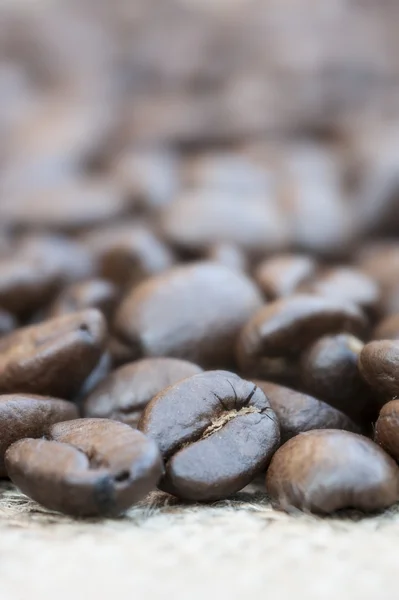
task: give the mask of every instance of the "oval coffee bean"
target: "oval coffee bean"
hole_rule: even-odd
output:
[[[243,328],[238,339],[237,354],[238,363],[242,371],[246,374],[264,379],[278,379],[284,381],[290,381],[298,376],[298,362],[300,354],[312,343],[323,335],[344,331],[359,334],[365,329],[366,321],[364,315],[356,305],[326,298],[298,294],[285,299],[281,299],[267,305],[254,314]]]
[[[399,461],[399,400],[392,400],[383,406],[375,426],[375,442],[378,444],[397,461]]]
[[[372,336],[374,340],[392,340],[399,339],[399,313],[388,316],[379,322],[374,331]]]
[[[158,394],[146,407],[139,424],[141,430],[156,441],[166,462],[166,473],[160,484],[160,488],[178,497],[189,500],[208,501],[226,497],[240,490],[252,480],[256,474],[267,466],[280,441],[278,420],[263,392],[253,383],[243,380],[235,374],[223,371],[209,371],[184,380]]]
[[[303,291],[320,295],[339,300],[351,302],[358,305],[369,314],[375,315],[378,311],[381,300],[381,292],[377,283],[366,274],[357,269],[350,267],[337,267],[326,270],[311,282],[303,287]]]
[[[286,442],[274,455],[266,476],[266,487],[274,505],[284,510],[295,508],[305,511],[320,513],[331,513],[340,509],[353,508],[368,512],[380,510],[390,506],[399,500],[399,470],[396,464],[382,449],[369,439],[350,432],[335,430],[313,430],[299,435]]]
[[[242,326],[261,305],[262,301],[258,290],[246,276],[216,263],[202,262],[187,266],[178,267],[142,283],[131,291],[122,302],[116,314],[116,332],[121,339],[137,350],[140,356],[165,356],[185,359],[208,368],[228,365],[233,361],[235,341]]]
[[[344,414],[326,403],[306,394],[273,383],[256,380],[255,382],[262,390],[265,394],[280,423],[281,439],[282,443],[302,432],[309,431],[315,429],[339,429],[358,432],[358,428],[353,421]]]
[[[28,438],[18,441],[7,450],[5,459],[7,471],[13,482],[27,495],[49,509],[77,516],[118,515],[140,500],[155,487],[163,471],[162,461],[155,443],[139,432],[122,423],[103,419],[79,419],[53,425],[50,429],[48,440],[37,440]]]
[[[376,417],[376,403],[370,388],[361,376],[358,367],[358,357],[365,344],[351,334],[340,334],[333,336],[326,336],[316,341],[303,355],[301,359],[301,380],[305,390],[328,403],[349,416],[357,422],[373,422]]]
[[[366,344],[360,354],[358,364],[361,375],[369,385],[380,397],[381,402],[389,400],[395,397],[399,394],[399,340],[378,340]]]
[[[118,300],[118,288],[112,283],[104,279],[92,279],[72,284],[62,290],[49,309],[49,317],[56,317],[90,308],[96,308],[102,312],[107,319],[111,316]]]
[[[78,414],[76,406],[68,401],[47,397],[34,395],[13,394],[11,395],[0,395],[0,477],[6,476],[6,471],[4,463],[4,455],[8,447],[17,440],[28,437],[34,438],[38,438],[46,435],[51,425],[60,421],[65,421],[78,418]]]
[[[20,392],[39,394],[69,399],[77,392],[100,358],[106,339],[106,327],[104,319],[100,312],[95,309],[89,309],[84,311],[48,320],[35,325],[18,329],[0,340],[0,394]]]
[[[137,427],[138,422],[145,407],[153,397],[166,388],[186,378],[202,372],[202,368],[186,361],[170,358],[149,358],[125,365],[114,371],[93,390],[83,403],[83,416],[109,418],[124,422],[133,427]]]
[[[255,278],[259,286],[263,291],[268,299],[273,300],[289,296],[295,292],[300,285],[307,281],[315,275],[318,267],[317,261],[313,258],[304,254],[282,254],[265,260],[260,263],[255,272]]]

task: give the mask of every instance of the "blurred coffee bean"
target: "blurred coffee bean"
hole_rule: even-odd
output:
[[[0,336],[7,334],[14,330],[17,326],[17,322],[14,316],[10,313],[4,310],[0,309]]]
[[[392,505],[399,500],[399,469],[395,463],[377,444],[362,436],[345,431],[333,430],[313,430],[299,435],[286,442],[274,455],[267,473],[266,486],[273,504],[279,508],[288,511],[297,509],[318,513],[330,513],[347,508],[353,508],[366,512],[377,511]]]
[[[256,474],[266,467],[279,444],[280,437],[278,420],[263,392],[253,383],[243,380],[235,374],[223,371],[211,371],[193,376],[180,382],[158,394],[146,407],[138,427],[157,443],[166,464],[166,472],[158,487],[186,500],[209,501],[226,497],[240,490],[252,480]]]
[[[338,429],[358,432],[358,428],[353,421],[344,414],[330,405],[311,396],[274,383],[257,380],[254,381],[262,390],[265,394],[280,423],[281,442],[283,443],[302,432],[309,431],[315,429]]]
[[[138,283],[144,279],[162,272],[173,266],[175,259],[170,249],[147,227],[131,222],[99,228],[82,236],[81,240],[92,254],[98,264],[102,276],[121,286]]]
[[[112,175],[118,182],[124,192],[131,200],[134,206],[138,206],[145,209],[158,210],[172,202],[180,187],[179,159],[171,148],[129,148],[114,158],[112,168]]]
[[[104,279],[91,279],[71,284],[64,288],[49,308],[48,317],[56,317],[90,308],[96,308],[102,312],[106,319],[110,319],[116,306],[119,296],[118,288],[111,282]]]
[[[262,304],[261,296],[254,284],[243,274],[210,262],[200,262],[195,264],[177,267],[140,284],[127,294],[116,314],[115,325],[118,336],[144,357],[166,356],[185,359],[207,368],[230,365],[234,357],[234,345],[240,329]]]
[[[398,462],[399,460],[399,400],[396,399],[389,402],[383,406],[375,425],[375,442],[379,445]]]
[[[361,375],[378,396],[381,404],[383,404],[399,395],[399,340],[378,340],[366,344],[360,354],[358,364]]]
[[[222,192],[198,190],[186,194],[179,198],[165,209],[162,220],[162,229],[167,239],[174,245],[180,249],[198,254],[202,254],[216,243],[227,243],[235,245],[251,253],[262,254],[284,248],[288,242],[288,235],[287,224],[276,200],[263,196],[245,195],[241,197]]]
[[[21,328],[0,339],[0,393],[29,393],[47,395],[68,399],[74,396],[97,363],[102,353],[106,339],[106,327],[104,319],[100,312],[95,308],[48,320],[36,325]]]
[[[318,263],[313,257],[302,254],[281,254],[264,260],[258,266],[255,271],[255,279],[258,284],[268,299],[275,300],[284,297],[289,296],[295,292],[299,286],[315,276],[318,267]]]
[[[110,373],[113,367],[112,359],[108,349],[101,356],[94,368],[85,380],[76,395],[74,395],[73,400],[81,409],[82,402],[86,397],[89,394],[104,380],[105,380]]]
[[[136,427],[143,410],[152,398],[165,389],[181,380],[203,371],[200,367],[186,361],[170,358],[149,358],[125,365],[115,370],[91,392],[89,396],[85,398],[83,405],[83,414],[87,417],[94,417],[109,418],[127,423],[132,427]]]
[[[319,339],[305,351],[301,358],[301,381],[306,391],[323,400],[358,422],[366,424],[375,420],[377,408],[373,393],[361,376],[357,365],[360,352],[361,352],[365,344],[351,334],[342,334],[323,337]]]
[[[108,221],[124,215],[127,211],[127,204],[117,187],[108,180],[97,178],[85,178],[81,177],[60,183],[49,184],[40,189],[29,190],[14,197],[12,195],[4,197],[0,205],[0,218],[4,224],[9,226],[36,229],[72,230],[91,226]]]
[[[42,438],[47,434],[52,424],[61,421],[66,421],[70,419],[76,419],[78,415],[75,405],[70,402],[53,398],[35,395],[21,394],[15,394],[11,395],[0,395],[0,420],[2,424],[1,428],[0,447],[0,477],[6,477],[6,472],[4,458],[5,453],[9,446],[18,440],[28,437],[33,438]]]
[[[204,258],[221,264],[234,270],[243,271],[247,271],[248,262],[245,253],[238,247],[232,244],[224,243],[219,243],[210,247],[209,250],[205,253]]]
[[[381,296],[381,292],[377,283],[370,277],[366,274],[354,268],[345,266],[335,267],[336,268],[327,269],[316,277],[310,282],[303,285],[301,290],[308,293],[313,293],[339,300],[352,302],[358,305],[369,314],[375,316],[378,312],[380,308]]]
[[[372,338],[375,340],[399,340],[399,313],[388,316],[379,322],[373,332]]]
[[[118,367],[126,363],[130,362],[139,358],[139,349],[134,348],[121,340],[115,335],[111,334],[108,340],[107,349],[109,353],[113,368]]]
[[[26,494],[47,508],[77,516],[117,516],[154,489],[163,471],[162,461],[155,443],[139,432],[122,423],[104,419],[79,419],[56,424],[51,427],[47,439],[38,440],[26,438],[15,443],[7,450],[5,460],[8,474],[14,483]]]
[[[237,347],[237,361],[242,372],[249,376],[286,382],[297,381],[300,356],[308,346],[324,335],[345,332],[361,335],[366,325],[366,320],[361,310],[354,304],[337,300],[309,295],[300,294],[275,301],[259,309],[247,322],[240,332]]]

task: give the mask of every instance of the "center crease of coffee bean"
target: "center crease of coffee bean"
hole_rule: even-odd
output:
[[[211,422],[211,423],[204,432],[201,437],[202,440],[207,438],[215,433],[221,429],[231,420],[238,416],[242,416],[246,414],[256,413],[260,413],[261,411],[254,407],[244,407],[239,410],[234,409],[224,413],[219,417]]]

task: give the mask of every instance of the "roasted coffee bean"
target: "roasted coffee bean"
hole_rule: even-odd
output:
[[[360,354],[358,364],[361,375],[369,385],[379,396],[380,403],[384,403],[396,397],[399,393],[399,340],[380,340],[367,343]]]
[[[383,406],[375,425],[375,442],[378,444],[397,461],[399,461],[399,400],[394,399]]]
[[[267,466],[280,441],[278,420],[263,392],[253,383],[243,380],[235,374],[223,371],[209,371],[184,380],[158,394],[147,406],[139,423],[139,429],[155,440],[159,447],[166,463],[166,473],[160,484],[160,488],[181,498],[189,500],[208,501],[226,497],[240,490],[252,480],[256,474]]]
[[[326,403],[311,396],[274,383],[255,380],[255,382],[262,390],[265,394],[280,423],[281,439],[282,443],[302,432],[309,431],[315,429],[339,429],[357,432],[360,430],[352,420],[340,411],[334,408]]]
[[[13,394],[0,396],[0,421],[1,425],[0,448],[0,477],[6,476],[6,471],[4,461],[4,456],[6,451],[9,446],[18,440],[28,437],[33,438],[39,438],[47,434],[50,426],[57,422],[78,418],[77,409],[75,405],[67,401],[36,395]]]
[[[304,353],[301,359],[301,380],[305,390],[326,402],[349,416],[357,422],[370,422],[376,419],[376,406],[371,389],[365,382],[361,376],[358,367],[358,357],[365,344],[351,334],[340,334],[333,336],[327,336],[319,339]]]
[[[91,279],[85,281],[74,283],[63,289],[51,306],[48,313],[48,317],[56,317],[90,308],[98,308],[108,320],[111,317],[118,301],[118,289],[113,283],[104,279]]]
[[[149,277],[163,272],[173,266],[175,259],[170,249],[146,226],[127,222],[100,228],[81,236],[81,240],[91,252],[97,263],[102,276],[118,285],[123,286],[136,284]]]
[[[378,311],[380,307],[381,297],[381,292],[379,286],[371,277],[357,269],[349,267],[337,267],[326,270],[311,282],[301,288],[308,293],[312,293],[338,300],[353,302],[358,305],[370,315],[375,315]]]
[[[130,292],[122,302],[116,314],[116,331],[120,338],[138,351],[139,356],[166,356],[180,358],[196,363],[203,367],[212,367],[227,366],[232,362],[234,354],[234,344],[241,327],[263,303],[256,287],[245,275],[211,262],[203,262],[172,269],[166,273],[142,283]]]
[[[104,319],[100,312],[95,309],[89,309],[84,311],[48,320],[36,325],[18,329],[0,340],[0,393],[14,393],[18,392],[40,394],[69,399],[74,396],[97,363],[103,351],[106,335],[106,327]]]
[[[267,473],[266,487],[274,505],[288,511],[295,509],[319,513],[331,513],[340,509],[353,508],[368,512],[380,510],[390,506],[399,500],[399,470],[396,464],[382,449],[369,439],[350,432],[335,430],[313,430],[299,435],[286,442],[274,455]]]
[[[379,323],[374,330],[372,336],[374,340],[392,340],[399,339],[399,313],[388,316]]]
[[[336,300],[309,295],[302,295],[298,294],[285,299],[281,299],[269,304],[258,310],[243,328],[238,339],[237,352],[238,363],[243,373],[255,377],[289,382],[298,379],[298,367],[299,357],[304,350],[317,339],[327,334],[337,333],[342,331],[359,334],[365,329],[366,321],[362,312],[356,305]]]
[[[281,249],[285,247],[288,241],[288,227],[279,206],[275,200],[250,196],[240,197],[235,197],[228,193],[205,190],[199,191],[184,195],[166,207],[162,222],[162,229],[167,239],[174,245],[183,250],[201,254],[216,243],[227,243],[236,245],[246,251],[257,254],[263,254],[268,251]]]
[[[316,260],[310,256],[303,254],[283,254],[270,258],[266,259],[260,263],[255,272],[255,279],[267,298],[273,300],[288,296],[294,293],[300,285],[312,278],[316,273],[318,265]]]
[[[8,474],[14,483],[27,495],[49,509],[77,516],[118,515],[140,500],[155,487],[163,471],[161,458],[155,443],[139,432],[122,423],[104,419],[79,419],[53,425],[49,430],[48,439],[37,440],[29,438],[18,441],[7,450],[5,460]]]
[[[226,243],[219,243],[210,247],[204,258],[221,264],[234,270],[243,271],[247,271],[247,262],[245,253],[236,246]]]
[[[127,423],[132,427],[136,427],[144,408],[159,392],[183,379],[202,372],[202,368],[186,361],[170,358],[149,358],[125,365],[114,371],[93,390],[83,403],[83,410],[84,416],[109,418]]]

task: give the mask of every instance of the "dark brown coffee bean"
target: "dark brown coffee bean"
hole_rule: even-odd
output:
[[[7,471],[13,482],[27,495],[49,509],[76,516],[115,515],[120,514],[142,498],[155,487],[162,473],[162,461],[155,443],[139,432],[122,423],[104,419],[79,419],[53,425],[50,429],[47,441],[28,438],[18,441],[7,450],[5,459]]]
[[[309,431],[315,429],[339,429],[357,432],[360,430],[353,421],[340,411],[322,401],[308,395],[274,383],[255,380],[255,382],[262,390],[265,394],[280,423],[281,439],[282,443],[302,432]]]
[[[78,413],[75,405],[67,401],[41,396],[17,394],[0,396],[0,421],[1,425],[0,446],[0,477],[6,476],[6,471],[4,463],[4,456],[8,447],[16,441],[26,437],[39,438],[47,434],[51,425],[57,422],[78,418]]]
[[[268,299],[273,300],[288,296],[294,293],[301,284],[307,281],[315,275],[318,266],[316,260],[309,256],[302,254],[282,254],[271,258],[267,259],[260,263],[255,272],[255,278],[258,284]]]
[[[246,196],[245,198],[233,197],[227,193],[202,190],[185,195],[167,207],[163,216],[162,226],[164,234],[171,243],[184,250],[200,254],[206,252],[209,247],[221,242],[233,244],[249,252],[262,254],[269,251],[284,248],[288,240],[288,230],[283,215],[276,202],[265,198]]]
[[[9,226],[23,227],[31,229],[41,229],[72,230],[95,225],[123,215],[127,212],[127,202],[121,195],[117,187],[107,180],[74,177],[68,180],[45,184],[32,190],[26,189],[17,194],[4,197],[0,205],[0,221]]]
[[[388,316],[379,323],[374,330],[372,336],[374,340],[392,340],[399,339],[399,313]]]
[[[240,490],[251,481],[256,474],[266,467],[279,444],[280,437],[278,420],[263,392],[253,383],[243,380],[235,374],[223,371],[209,371],[184,380],[158,394],[147,406],[139,423],[139,428],[156,441],[166,462],[166,474],[160,484],[161,489],[187,500],[208,501],[226,497]]]
[[[90,308],[98,308],[108,320],[113,313],[117,303],[119,294],[116,286],[111,282],[104,279],[91,279],[85,281],[74,283],[63,289],[63,290],[54,301],[51,306],[48,313],[48,317],[56,317]]]
[[[352,267],[337,267],[326,270],[311,282],[302,287],[303,291],[316,294],[338,300],[353,302],[370,314],[375,315],[380,308],[381,296],[381,292],[377,283],[366,274]]]
[[[122,302],[116,314],[116,331],[120,338],[138,350],[141,356],[167,356],[185,359],[198,364],[203,367],[216,367],[229,365],[233,359],[235,341],[239,331],[250,316],[261,306],[262,302],[259,292],[252,282],[242,274],[211,262],[202,262],[191,265],[175,268],[162,275],[153,278],[137,286]]]
[[[221,264],[234,270],[243,271],[247,271],[247,261],[245,253],[239,248],[231,244],[223,243],[219,243],[210,247],[204,258]]]
[[[149,358],[125,365],[114,371],[92,391],[83,404],[83,412],[85,417],[96,417],[109,418],[127,423],[132,427],[136,427],[144,408],[159,392],[185,378],[190,377],[203,371],[200,367],[186,361],[170,358]]]
[[[357,422],[367,423],[375,420],[377,407],[371,390],[361,376],[358,367],[358,357],[365,344],[351,334],[340,334],[333,336],[327,336],[319,339],[304,353],[301,359],[301,380],[305,390],[326,402],[349,416]]]
[[[383,406],[375,425],[375,442],[378,444],[397,461],[399,461],[399,400],[394,399]]]
[[[294,509],[319,513],[331,513],[340,509],[353,508],[368,512],[380,510],[397,502],[399,498],[399,470],[396,464],[382,449],[369,439],[350,432],[335,430],[313,430],[299,435],[291,439],[278,450],[272,460],[266,476],[266,487],[274,505],[286,511]]]
[[[299,357],[306,348],[316,340],[324,335],[343,331],[358,334],[364,330],[366,323],[364,315],[356,305],[327,298],[299,294],[288,298],[275,301],[263,307],[249,320],[240,333],[237,349],[237,359],[241,369],[246,374],[264,379],[275,379],[287,382],[298,378],[298,365]]]
[[[378,341],[373,341],[365,345],[360,354],[358,364],[361,375],[369,385],[379,396],[380,402],[384,403],[389,400],[395,397],[399,394],[399,340],[382,340]]]
[[[98,229],[83,236],[81,240],[92,253],[99,266],[100,273],[106,278],[114,282],[118,285],[125,286],[129,284],[136,284],[149,277],[167,270],[174,264],[175,260],[171,250],[147,227],[128,222]]]
[[[103,351],[106,335],[106,327],[104,319],[100,312],[95,309],[88,310],[49,320],[39,324],[19,329],[0,340],[0,393],[10,393],[21,392],[48,395],[68,399],[74,396],[97,363]]]

